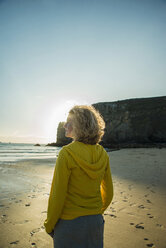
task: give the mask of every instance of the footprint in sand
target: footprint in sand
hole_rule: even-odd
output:
[[[5,214],[4,213],[1,217],[3,223],[5,223],[7,220],[7,215]]]
[[[149,213],[147,213],[148,217],[150,218],[154,218],[154,216],[153,216]]]
[[[166,229],[165,228],[165,226],[161,224],[157,223],[156,226],[162,228]]]
[[[34,242],[32,244],[31,242],[31,246],[34,248],[37,248],[37,246],[35,242]]]
[[[147,199],[147,203],[153,203],[148,199]]]
[[[40,213],[47,213],[47,211],[43,211]]]
[[[135,227],[138,229],[144,229],[143,223],[138,223],[140,224],[136,224]]]
[[[115,208],[111,207],[110,208],[112,212],[116,212]]]
[[[114,218],[118,217],[117,216],[112,214],[106,214],[106,213],[103,215],[108,215]]]
[[[150,244],[146,244],[147,247],[155,247],[153,243],[148,243]]]
[[[153,190],[151,190],[152,193],[157,193]]]
[[[138,208],[144,209],[145,208],[144,205],[139,205]]]
[[[26,206],[26,207],[31,205],[31,203],[28,203],[24,205]]]
[[[36,233],[40,231],[40,228],[35,228],[37,229],[33,229],[30,233],[32,237],[35,233]]]
[[[16,200],[15,203],[19,203],[23,201],[21,200]]]
[[[0,217],[8,217],[6,216],[8,215],[4,214]]]
[[[116,218],[118,216],[111,214],[110,215],[111,217]]]
[[[131,212],[126,213],[131,216],[134,216],[135,214]]]
[[[13,243],[14,245],[19,243],[19,240],[17,240],[9,243],[12,245]]]
[[[29,222],[29,220],[24,220],[23,223],[25,223]]]
[[[27,197],[32,198],[36,198],[38,196],[34,195],[30,196],[30,195]]]
[[[24,224],[30,221],[28,220],[22,220],[24,221],[16,222],[14,223],[16,224]]]

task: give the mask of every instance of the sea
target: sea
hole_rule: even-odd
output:
[[[39,146],[35,146],[35,144],[15,143],[2,143],[1,141],[0,146],[0,164],[9,163],[13,163],[17,162],[21,160],[38,159],[43,159],[56,158],[61,148],[62,147],[53,147],[42,144]]]

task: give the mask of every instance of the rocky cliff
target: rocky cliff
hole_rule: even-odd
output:
[[[136,147],[140,146],[153,144],[158,143],[166,143],[166,97],[154,97],[152,98],[131,99],[113,102],[105,102],[94,104],[92,105],[100,112],[104,119],[106,124],[105,134],[103,138],[102,144],[109,147],[118,145],[123,146],[131,147],[136,146]]]
[[[106,124],[105,134],[102,140],[101,144],[106,147],[138,147],[163,145],[166,144],[166,97],[165,96],[161,97],[145,98],[135,99],[131,99],[119,101],[111,102],[104,102],[93,104],[94,107],[100,112],[104,119]],[[72,141],[64,136],[64,131],[63,124],[60,123],[57,132],[57,145],[63,145]]]

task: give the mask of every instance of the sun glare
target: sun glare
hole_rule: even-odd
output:
[[[38,108],[37,113],[33,119],[33,124],[32,128],[27,129],[28,133],[21,130],[15,130],[9,135],[5,135],[0,137],[2,142],[31,143],[45,143],[43,144],[49,143],[56,142],[57,136],[57,129],[60,122],[65,122],[67,118],[69,110],[75,105],[83,105],[90,104],[85,101],[67,100],[67,101],[57,104],[57,102],[54,102],[48,101],[43,104],[40,105],[40,108]]]

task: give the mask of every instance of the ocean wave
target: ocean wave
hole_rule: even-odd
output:
[[[15,162],[21,160],[31,159],[56,158],[61,148],[57,147],[46,148],[42,146],[40,147],[35,147],[34,145],[28,144],[5,144],[1,143],[0,146],[0,164],[8,162]]]

